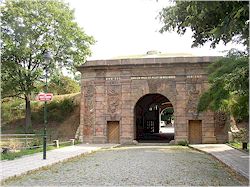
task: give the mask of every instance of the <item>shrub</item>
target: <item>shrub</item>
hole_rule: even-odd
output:
[[[80,85],[74,80],[69,77],[66,76],[56,75],[52,77],[49,83],[49,88],[50,92],[54,93],[55,95],[58,94],[58,95],[65,94],[75,93],[80,92]]]
[[[73,100],[71,99],[64,99],[61,103],[61,107],[62,113],[67,114],[68,114],[72,112],[73,112],[75,105]]]
[[[12,150],[16,150],[23,146],[23,143],[19,140],[15,139],[11,139],[8,144],[9,144],[8,147]]]
[[[55,100],[51,102],[47,103],[47,108],[48,120],[50,121],[61,122],[71,113],[72,113],[75,107],[75,105],[73,99],[69,98],[66,98],[62,100]],[[44,103],[37,112],[32,113],[32,119],[36,120],[37,121],[42,122],[44,117]]]
[[[25,104],[23,100],[19,99],[11,99],[7,100],[2,100],[1,109],[1,120],[2,124],[6,124],[10,122],[24,117],[25,115]]]
[[[42,123],[44,120],[44,112],[40,110],[36,112],[33,112],[31,113],[31,117],[32,121],[37,121],[35,122]]]
[[[2,129],[6,128],[5,127],[4,125],[20,119],[25,118],[25,104],[24,100],[18,99],[4,99],[2,100],[1,111],[1,119]],[[73,112],[76,104],[74,102],[74,98],[70,97],[71,98],[65,98],[61,97],[60,99],[57,98],[52,101],[47,103],[48,119],[50,121],[61,122]],[[32,122],[39,123],[43,123],[44,121],[44,102],[33,101],[32,100],[31,105],[32,110],[31,115]],[[22,133],[24,132],[19,132]]]
[[[183,146],[187,146],[188,145],[188,141],[186,140],[180,140],[182,141],[178,141],[177,144]]]
[[[43,138],[41,137],[35,137],[29,144],[30,147],[36,146],[40,146],[43,145]]]
[[[249,141],[248,137],[248,133],[247,129],[243,128],[241,128],[238,132],[234,132],[232,133],[233,135],[233,140],[236,142],[248,142]]]

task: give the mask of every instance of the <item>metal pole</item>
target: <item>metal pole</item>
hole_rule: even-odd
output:
[[[47,133],[47,125],[48,121],[47,118],[47,102],[45,99],[44,108],[44,131],[43,146],[43,159],[46,159],[46,149]],[[45,95],[48,91],[47,79],[48,73],[48,69],[46,66],[45,73]]]
[[[27,149],[27,133],[25,136],[25,149]]]

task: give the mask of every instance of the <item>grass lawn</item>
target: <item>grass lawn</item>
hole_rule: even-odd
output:
[[[242,143],[240,142],[231,142],[227,144],[234,148],[241,150],[243,150],[242,148]],[[245,151],[249,152],[249,147],[250,147],[248,142],[247,150],[244,150]]]
[[[35,153],[42,152],[43,150],[42,146],[41,148],[32,149],[28,149],[20,150],[19,152],[15,152],[1,153],[1,160],[15,160],[13,159],[18,158],[25,155],[30,155]],[[72,145],[71,142],[67,142],[69,143],[60,144],[60,147],[58,148],[61,148]],[[52,150],[57,148],[54,146],[47,146],[47,151]],[[76,142],[75,144],[77,144]]]

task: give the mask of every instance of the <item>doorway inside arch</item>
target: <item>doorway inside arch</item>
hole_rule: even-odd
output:
[[[174,117],[173,112],[174,114],[173,106],[169,100],[169,99],[164,96],[160,94],[147,94],[138,100],[135,106],[135,129],[136,127],[135,139],[140,142],[162,142],[167,143],[174,139]]]

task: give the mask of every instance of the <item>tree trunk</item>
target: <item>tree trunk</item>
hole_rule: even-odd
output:
[[[28,132],[32,126],[31,123],[31,111],[30,98],[30,94],[29,94],[25,96],[26,107],[25,120],[25,133],[29,133]]]

